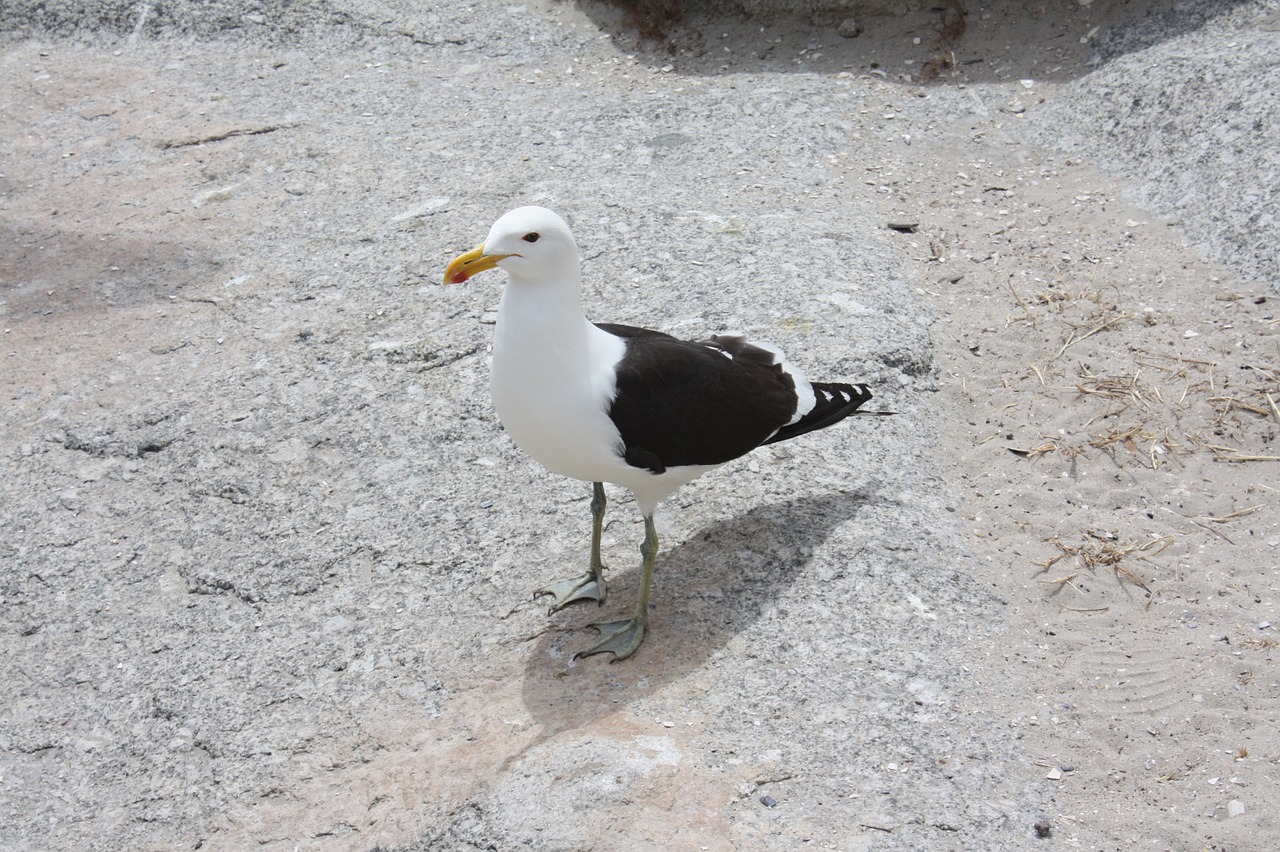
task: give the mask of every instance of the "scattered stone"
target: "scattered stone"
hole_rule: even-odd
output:
[[[390,221],[394,224],[433,215],[443,210],[449,202],[449,197],[435,197],[418,204],[393,216]]]
[[[863,31],[861,26],[855,18],[846,18],[840,22],[837,28],[838,35],[845,38],[854,38],[860,35]]]
[[[626,665],[563,662],[573,648],[557,635],[560,625],[577,627],[578,613],[564,613],[544,632],[540,614],[519,610],[509,587],[475,582],[495,562],[509,573],[528,572],[528,587],[568,572],[544,562],[580,555],[585,511],[578,518],[542,516],[556,493],[582,492],[571,483],[527,483],[532,474],[493,420],[483,387],[493,311],[473,319],[496,296],[500,275],[467,291],[440,288],[435,256],[470,232],[467,222],[488,221],[496,196],[561,197],[571,177],[597,166],[601,185],[579,193],[569,212],[593,231],[593,289],[588,297],[601,309],[617,281],[609,275],[619,251],[624,269],[641,261],[628,254],[630,240],[610,246],[607,228],[594,223],[631,224],[637,245],[672,246],[691,229],[646,202],[646,188],[625,169],[608,169],[635,153],[668,156],[655,171],[654,188],[673,193],[672,210],[694,209],[678,192],[687,186],[718,198],[737,190],[712,175],[696,180],[694,141],[744,145],[732,155],[750,161],[758,123],[735,117],[769,109],[782,122],[798,102],[814,126],[826,127],[835,145],[860,128],[856,114],[827,82],[777,74],[769,85],[744,93],[694,78],[662,76],[657,84],[637,80],[636,70],[651,60],[624,61],[617,72],[579,67],[584,78],[589,72],[608,84],[609,99],[593,93],[593,85],[575,92],[590,115],[627,115],[606,135],[589,126],[558,126],[565,136],[555,141],[556,174],[535,174],[553,145],[539,146],[521,132],[555,126],[535,108],[562,96],[563,89],[513,88],[515,107],[525,107],[523,120],[510,133],[496,122],[480,129],[499,152],[490,159],[483,147],[465,150],[471,127],[460,96],[431,99],[430,115],[397,86],[419,78],[459,82],[471,76],[477,90],[497,94],[506,85],[503,68],[484,70],[496,56],[529,67],[543,65],[545,79],[557,70],[574,33],[555,30],[554,52],[539,32],[509,32],[511,15],[458,17],[474,29],[459,29],[450,17],[457,3],[433,5],[430,24],[450,37],[431,37],[442,51],[415,52],[413,64],[365,64],[365,54],[329,66],[319,50],[315,73],[301,82],[293,67],[310,61],[307,50],[279,52],[296,58],[279,73],[259,61],[259,53],[219,42],[215,54],[238,76],[205,85],[202,59],[208,47],[184,42],[182,63],[145,84],[145,99],[124,83],[111,96],[122,132],[143,125],[139,114],[126,114],[126,101],[161,115],[191,116],[191,106],[253,115],[297,113],[302,122],[290,137],[271,133],[169,157],[148,172],[147,192],[127,195],[137,214],[126,222],[97,229],[89,219],[79,223],[90,234],[108,235],[108,245],[193,246],[166,263],[163,251],[148,252],[147,271],[171,293],[190,285],[185,279],[219,281],[245,269],[271,269],[241,283],[216,300],[161,302],[172,313],[164,322],[131,320],[126,337],[96,361],[84,358],[94,341],[111,334],[53,338],[58,366],[71,354],[82,360],[78,382],[54,386],[45,398],[34,366],[6,415],[20,422],[14,429],[6,419],[0,461],[11,460],[14,441],[23,460],[6,469],[5,521],[27,529],[10,547],[19,567],[38,570],[12,590],[6,585],[4,602],[48,621],[34,632],[18,621],[7,654],[50,684],[63,677],[66,650],[84,639],[64,626],[100,624],[112,633],[100,663],[79,664],[65,672],[81,688],[57,703],[31,703],[24,725],[31,747],[60,750],[38,754],[10,775],[39,777],[39,799],[15,811],[19,827],[5,826],[16,837],[68,848],[119,831],[118,846],[216,836],[212,831],[230,821],[236,827],[227,844],[250,846],[257,840],[243,826],[272,820],[273,836],[280,824],[338,833],[368,809],[382,826],[393,822],[398,803],[384,798],[353,808],[324,794],[325,787],[350,780],[343,773],[380,772],[392,778],[419,765],[428,741],[411,734],[404,738],[394,731],[440,731],[439,745],[455,751],[466,736],[477,763],[466,770],[481,783],[473,801],[431,801],[431,813],[448,814],[449,823],[421,823],[443,847],[486,836],[495,846],[510,848],[553,830],[565,848],[588,848],[597,838],[589,819],[568,826],[545,803],[554,795],[575,799],[588,792],[599,801],[598,814],[617,809],[625,799],[655,788],[653,765],[676,769],[678,753],[662,734],[636,737],[627,717],[686,700],[706,731],[681,743],[686,763],[724,764],[766,760],[766,750],[779,745],[784,760],[813,767],[814,789],[833,778],[865,777],[894,752],[886,747],[919,724],[884,694],[900,683],[880,684],[869,669],[815,687],[811,659],[829,649],[856,646],[889,671],[929,669],[915,657],[915,638],[886,642],[903,618],[848,618],[848,604],[876,596],[904,600],[903,589],[927,588],[930,607],[944,606],[963,622],[992,623],[985,595],[1010,591],[994,583],[961,597],[988,558],[984,549],[946,575],[947,582],[920,583],[910,569],[922,550],[945,554],[951,547],[913,513],[933,506],[934,491],[922,500],[895,500],[882,512],[861,480],[882,467],[907,474],[916,458],[877,433],[872,456],[856,431],[848,441],[830,441],[824,453],[840,453],[844,443],[857,446],[838,487],[850,489],[828,500],[827,487],[799,481],[805,497],[789,503],[799,475],[813,467],[815,447],[796,443],[794,465],[759,464],[769,468],[770,489],[757,508],[753,492],[724,503],[719,493],[733,482],[727,475],[708,480],[711,510],[734,515],[728,532],[700,538],[706,511],[694,500],[672,509],[682,528],[669,536],[684,555],[710,565],[698,595],[658,597],[661,607],[705,607],[708,617],[691,620],[693,654],[655,654]],[[663,298],[681,299],[701,310],[733,312],[733,320],[769,326],[776,316],[802,313],[819,337],[828,329],[828,316],[809,315],[810,294],[788,282],[796,297],[744,308],[702,296],[699,277],[740,252],[737,242],[756,242],[760,262],[772,262],[773,240],[781,230],[804,220],[829,221],[815,259],[828,271],[847,255],[847,280],[839,281],[869,307],[859,322],[889,317],[889,326],[864,329],[857,349],[838,352],[849,376],[861,379],[864,364],[877,373],[903,372],[936,385],[939,375],[928,339],[894,340],[921,306],[893,302],[890,313],[874,282],[901,276],[911,286],[932,279],[895,272],[897,257],[880,255],[871,230],[878,219],[861,212],[861,202],[838,203],[835,186],[776,221],[743,214],[738,229],[712,233],[698,248],[707,265],[679,284],[656,293],[630,294],[626,317],[598,311],[602,319],[639,319],[673,330],[659,306]],[[1036,245],[1046,252],[1064,245],[1059,219],[1067,208],[1035,208],[1034,214],[1001,197],[1011,214],[976,218],[987,207],[982,186],[1014,185],[1014,166],[989,156],[988,123],[1013,124],[987,110],[1009,98],[1009,84],[923,89],[929,97],[894,97],[895,133],[866,130],[867,162],[877,163],[885,151],[901,151],[907,135],[923,163],[947,123],[930,114],[928,123],[907,103],[951,110],[960,136],[952,156],[963,157],[974,178],[954,205],[975,214],[956,232],[929,203],[950,204],[949,184],[942,193],[925,189],[927,173],[910,173],[884,155],[894,176],[867,175],[881,186],[896,180],[909,195],[906,205],[929,212],[931,237],[948,265],[966,263],[965,288],[949,288],[960,298],[983,292],[989,267],[967,264],[991,218],[1019,219],[1010,232],[1037,232]],[[889,708],[867,714],[870,748],[833,741],[805,726],[754,726],[743,707],[766,691],[791,705],[834,703]],[[1050,837],[1049,821],[1014,790],[990,788],[1001,800],[1010,800],[1009,819],[999,827],[961,811],[939,827],[964,831],[964,845],[990,849],[1017,845],[1030,818],[1037,836]],[[862,162],[840,160],[849,169],[826,171],[823,143],[810,162],[811,133],[780,134],[772,154],[796,158],[769,175],[763,167],[752,173],[755,191],[785,197],[798,170],[862,180]],[[1021,760],[993,747],[970,707],[924,704],[959,754],[979,754],[1005,784],[1003,766],[1022,766]],[[173,431],[192,452],[145,453],[144,462],[111,449],[144,446],[131,422],[153,405],[175,405],[184,419]],[[974,772],[948,776],[935,792],[934,772],[911,773],[909,794],[921,813],[936,813],[940,802],[974,800]],[[32,74],[45,69],[53,76],[4,93],[20,102],[25,89],[42,96],[60,80],[57,43],[40,43],[40,63],[22,46],[8,67]],[[216,207],[210,198],[195,241],[183,215],[163,220],[165,199],[175,210],[200,189],[254,176]],[[370,340],[430,334],[422,353],[383,358],[385,365],[350,357]],[[483,696],[465,689],[397,691],[407,676],[416,681],[421,649],[430,649],[430,667],[445,683],[464,685],[485,674]],[[612,563],[624,589],[632,566],[635,514],[626,506],[610,516],[620,529]],[[1008,279],[1017,289],[989,305],[997,326],[1018,297],[1053,296],[1052,281],[1032,283],[1031,275]],[[1160,307],[1158,329],[1197,327],[1201,344],[1218,336],[1217,317],[1196,318],[1193,324],[1175,303]],[[526,731],[564,724],[564,703],[575,695],[596,695],[573,711],[590,733],[578,740],[571,731],[536,741]],[[323,725],[323,751],[343,762],[308,782],[289,768],[317,753],[318,743],[302,733]],[[23,339],[35,323],[6,315],[18,357],[5,358],[39,363],[51,350]],[[108,438],[97,454],[65,453],[50,434],[92,434],[97,420]],[[672,125],[666,109],[673,91],[691,105],[676,124],[691,136],[667,136],[657,146],[638,141]],[[326,619],[349,613],[348,575],[359,578],[363,617],[327,636]],[[972,686],[981,697],[999,687],[989,663],[971,661],[975,676],[944,682]],[[914,429],[926,412],[916,411],[915,394],[883,394],[885,406],[907,405],[911,414],[893,420],[897,431]],[[68,232],[33,215],[49,253],[68,254]],[[38,185],[22,192],[24,209],[57,202],[30,167],[21,179]],[[1037,182],[1072,187],[1072,168],[1067,160],[1046,164]],[[751,645],[785,649],[789,668],[763,666],[749,654]],[[414,363],[438,364],[460,351],[480,352],[444,374],[404,369]],[[115,347],[145,368],[146,382],[118,379]],[[267,455],[279,440],[299,438],[296,459],[286,471]],[[64,140],[85,151],[84,142],[112,137],[106,124],[75,119],[95,129]],[[329,97],[306,94],[339,84],[355,109],[328,110]],[[666,258],[637,269],[636,278],[659,280],[679,268]],[[237,803],[226,791],[279,788],[290,794]],[[130,313],[150,316],[149,294],[118,291]],[[618,782],[603,792],[592,788],[599,773],[564,774],[564,769],[598,766]],[[980,411],[999,411],[1003,399],[982,394],[972,372],[967,390],[974,392]],[[1051,491],[1066,455],[1046,454],[1039,460]],[[979,352],[996,363],[1015,334],[993,337]],[[148,765],[146,743],[172,743],[176,749],[156,766]],[[1000,284],[1006,271],[1022,271],[1020,256],[999,245]],[[445,167],[423,176],[423,155],[457,153]],[[164,220],[166,231],[157,243],[129,223]],[[967,502],[944,508],[958,527],[978,514]],[[104,744],[79,756],[59,738],[101,739]],[[881,340],[904,346],[917,360],[881,358]],[[905,791],[858,788],[866,801],[895,801]],[[488,493],[504,492],[504,508],[474,517]],[[383,746],[354,762],[372,724]],[[88,616],[101,598],[131,618]],[[633,680],[639,673],[674,668],[673,677],[654,678],[655,689]],[[958,633],[949,615],[942,619],[938,646],[953,642]],[[997,697],[992,709],[978,708],[978,720],[1007,711],[1013,698]],[[224,266],[201,267],[205,234]],[[166,94],[170,83],[202,97],[194,105]],[[398,128],[383,118],[395,96],[405,120]],[[433,205],[421,187],[459,199],[446,208]],[[261,822],[243,820],[245,805],[273,809]],[[145,67],[157,68],[146,37],[135,46]],[[889,487],[895,492],[926,494],[915,478]],[[867,820],[868,831],[895,831],[898,824],[886,819]],[[1091,723],[1092,693],[1082,696],[1079,724]],[[1260,759],[1239,766],[1246,783],[1263,767]],[[292,103],[265,103],[261,90],[286,93]],[[971,524],[999,531],[985,507]],[[96,793],[95,813],[82,814],[83,790]],[[129,54],[109,62],[113,74],[131,70]],[[869,90],[886,75],[876,68],[852,76],[866,76]],[[413,844],[368,832],[365,843]],[[688,330],[690,334],[715,331],[719,316]],[[1134,238],[1150,239],[1166,230],[1164,220]],[[108,544],[116,535],[145,536],[145,542]],[[136,819],[113,826],[109,816],[128,810]],[[40,131],[60,129],[55,113],[37,125]],[[124,565],[115,552],[141,550],[140,557]],[[883,111],[879,101],[867,100],[868,122]],[[970,470],[1001,479],[995,452],[989,470]],[[467,459],[490,457],[480,472],[467,466]],[[55,759],[66,778],[39,769]],[[1128,798],[1124,788],[1104,791],[1111,801]],[[778,534],[777,552],[755,550]],[[387,226],[392,213],[406,213],[402,227]],[[820,808],[812,808],[813,829],[824,828]],[[727,218],[745,209],[730,202],[720,212]],[[26,688],[20,680],[4,694],[7,701]],[[1092,620],[1087,611],[1066,615],[1073,623]],[[210,353],[211,341],[225,338],[226,350]],[[1087,345],[1102,344],[1113,332],[1097,333]],[[1123,112],[1136,109],[1128,98],[1114,101]],[[791,451],[775,449],[769,459],[791,459]],[[905,547],[897,516],[912,531]],[[1235,538],[1245,519],[1222,529]],[[236,91],[234,103],[216,97],[219,91]],[[414,149],[409,164],[397,160],[398,152]],[[779,806],[750,786],[766,808]],[[307,348],[284,346],[291,333]],[[1130,770],[1127,785],[1150,774]],[[116,567],[99,573],[88,559]],[[798,789],[789,811],[807,800]],[[1072,246],[1099,255],[1098,244]],[[914,839],[918,817],[902,833]],[[200,734],[176,733],[178,722]],[[56,496],[74,488],[64,507]],[[243,674],[252,676],[253,689],[244,689]],[[1027,102],[1038,121],[1040,102]],[[451,167],[476,166],[471,176]],[[200,171],[206,186],[187,179]],[[1232,616],[1247,624],[1247,608]],[[111,512],[80,511],[99,504]],[[876,263],[861,267],[863,251]],[[818,569],[829,562],[837,567],[828,574]],[[800,325],[791,336],[810,336]]]

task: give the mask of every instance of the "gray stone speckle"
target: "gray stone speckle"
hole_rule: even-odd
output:
[[[181,147],[141,146],[130,154],[173,224],[127,234],[144,246],[108,305],[50,300],[35,280],[11,295],[7,308],[48,307],[47,323],[111,323],[121,310],[156,313],[155,281],[165,281],[164,339],[190,341],[180,348],[105,333],[56,395],[31,390],[5,416],[14,449],[55,427],[64,437],[38,454],[5,451],[6,515],[27,551],[5,587],[19,677],[4,724],[52,747],[35,752],[9,775],[4,844],[21,846],[52,820],[48,843],[77,847],[119,807],[133,811],[112,842],[129,845],[219,829],[236,841],[329,832],[344,820],[394,845],[483,831],[498,844],[591,845],[598,815],[677,785],[701,789],[684,807],[775,765],[801,766],[789,812],[811,820],[832,787],[904,750],[929,767],[940,748],[992,753],[982,726],[931,719],[928,742],[914,736],[915,714],[881,716],[900,684],[921,678],[949,690],[945,647],[958,647],[968,628],[955,617],[922,619],[910,599],[936,614],[995,612],[989,594],[946,567],[951,535],[900,494],[933,491],[919,391],[902,392],[899,377],[930,378],[930,348],[888,238],[856,193],[839,199],[827,155],[849,142],[838,121],[814,122],[829,83],[802,75],[741,88],[733,81],[634,80],[589,36],[495,6],[487,16],[438,9],[467,44],[425,46],[384,32],[361,49],[347,46],[348,30],[375,26],[357,17],[313,52],[197,40],[163,76],[172,43],[138,41],[156,57],[118,58],[106,70],[146,78],[146,96],[165,118],[153,138],[216,140]],[[551,616],[528,593],[586,558],[586,486],[549,476],[510,444],[489,407],[486,362],[497,274],[445,289],[435,284],[450,256],[481,241],[492,219],[523,202],[554,206],[569,219],[584,250],[589,315],[698,335],[734,328],[775,341],[813,376],[874,382],[881,403],[903,413],[889,423],[856,422],[771,455],[736,462],[682,492],[665,507],[651,635],[633,660],[569,662],[601,615],[579,609]],[[897,789],[924,802],[941,796],[983,834],[1006,830],[960,804],[959,788],[1008,783],[977,764],[949,779],[930,771],[902,777]],[[608,535],[612,607],[627,605],[636,585],[637,514],[615,493]],[[420,763],[411,828],[370,805],[390,781],[347,784],[348,765],[387,780]],[[77,190],[86,210],[98,209],[89,192],[116,193],[104,149],[84,156],[105,181]],[[112,97],[99,134],[133,135],[136,116]],[[633,720],[689,717],[693,723],[636,734]],[[568,39],[595,63],[572,67],[555,46]],[[288,129],[228,136],[222,129],[263,123]],[[823,837],[844,833],[844,822],[824,821]],[[702,703],[680,697],[692,677]],[[215,204],[189,204],[231,185]],[[214,245],[238,247],[205,262]],[[860,97],[843,91],[839,112]]]
[[[0,846],[7,848],[316,848],[458,849],[729,845],[741,848],[1021,848],[1047,804],[1039,776],[1000,716],[1020,695],[1006,622],[1010,589],[974,579],[975,517],[956,508],[939,475],[937,401],[944,384],[922,294],[999,264],[989,240],[936,232],[933,200],[1003,217],[1004,198],[968,178],[1007,164],[949,161],[944,188],[911,186],[929,152],[1000,129],[979,122],[1035,120],[998,111],[1011,96],[998,52],[973,85],[920,87],[896,61],[912,40],[843,39],[798,28],[784,51],[751,26],[717,28],[691,57],[634,58],[597,7],[555,3],[137,3],[16,0],[0,10],[4,162],[3,427],[0,431],[0,626],[8,666],[0,685]],[[610,602],[549,616],[530,590],[585,563],[588,487],[551,476],[515,450],[493,415],[485,384],[499,274],[445,289],[437,283],[447,259],[477,243],[498,214],[525,202],[555,207],[572,223],[584,252],[588,314],[694,336],[734,328],[773,340],[813,377],[867,381],[898,417],[859,421],[729,464],[677,494],[659,515],[662,538],[648,643],[626,663],[571,659],[594,635],[587,624],[625,609],[635,593],[640,525],[630,499],[614,490],[605,543]],[[994,301],[973,314],[987,356],[1006,317]],[[921,218],[916,233],[887,233],[879,199]],[[904,258],[928,259],[936,237],[938,277],[908,279]],[[765,784],[786,807],[760,807]],[[930,18],[903,22],[927,36]]]
[[[1266,0],[1219,0],[1181,5],[1161,16],[1154,8],[1143,24],[1111,32],[1100,48],[1097,70],[1068,86],[1052,104],[1033,115],[1027,131],[1039,141],[1094,158],[1133,181],[1132,197],[1180,221],[1203,242],[1205,253],[1236,269],[1243,277],[1267,283],[1280,293],[1280,215],[1280,158],[1276,146],[1260,142],[1277,121],[1274,93],[1280,88],[1280,38],[1266,26],[1276,12]]]
[[[837,27],[837,34],[844,38],[854,38],[858,36],[862,33],[862,28],[855,18],[844,18]]]

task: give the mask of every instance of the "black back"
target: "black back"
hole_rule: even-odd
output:
[[[797,405],[794,381],[775,361],[775,354],[735,336],[717,336],[708,341],[685,341],[651,330],[613,324],[596,324],[602,329],[627,341],[626,353],[617,366],[617,392],[609,413],[624,442],[624,455],[628,464],[660,473],[670,466],[720,464],[743,455],[762,444],[782,440],[831,425],[850,414],[872,397],[866,387],[841,384],[815,384],[818,403],[809,415],[787,427]]]

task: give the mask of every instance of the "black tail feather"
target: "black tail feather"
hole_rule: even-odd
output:
[[[858,412],[859,408],[874,397],[866,385],[854,385],[843,383],[815,383],[811,385],[817,401],[813,409],[797,422],[783,427],[763,443],[767,444],[787,440],[814,431],[826,428],[854,414],[887,414],[891,412]]]

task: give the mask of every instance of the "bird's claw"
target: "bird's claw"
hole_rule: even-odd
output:
[[[534,593],[535,598],[542,595],[552,595],[555,599],[548,614],[558,611],[568,604],[580,600],[594,600],[603,605],[606,598],[606,588],[603,580],[591,572],[585,574],[554,582],[538,589]]]
[[[575,654],[574,659],[604,652],[613,652],[615,662],[625,659],[633,654],[640,647],[646,632],[646,624],[637,618],[599,623],[590,625],[600,631],[602,637],[586,649]]]

